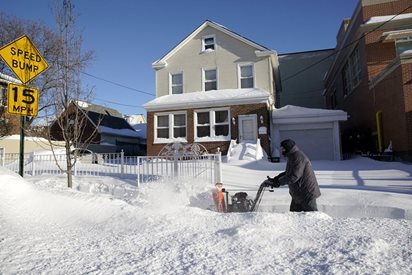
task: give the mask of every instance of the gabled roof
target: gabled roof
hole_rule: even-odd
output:
[[[207,27],[211,27],[216,29],[242,42],[255,48],[256,48],[256,55],[260,56],[264,56],[276,53],[275,51],[261,45],[232,31],[225,27],[210,20],[207,20],[190,34],[176,46],[164,56],[158,60],[152,63],[152,68],[163,68],[166,64],[166,60],[182,48],[185,44],[202,31]]]
[[[145,104],[144,103],[144,108],[149,111],[173,110],[193,108],[215,107],[220,106],[229,106],[234,105],[247,104],[270,103],[271,99],[271,95],[266,91],[255,88],[249,88],[247,89],[232,89],[216,90],[195,92],[180,94],[165,95],[157,98]]]
[[[135,130],[122,116],[121,113],[114,109],[99,105],[78,101],[75,105],[82,110],[89,120],[96,126],[98,125],[98,132],[103,133],[117,135],[135,137],[139,137],[138,133]]]

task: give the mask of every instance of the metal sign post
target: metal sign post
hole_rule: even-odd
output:
[[[14,41],[0,48],[0,55],[5,62],[20,80],[24,84],[34,79],[38,75],[48,68],[48,64],[31,41],[26,35],[24,35]],[[37,89],[26,86],[12,84],[8,84],[8,113],[13,114],[18,114],[21,116],[20,123],[20,145],[19,168],[19,173],[22,177],[24,174],[24,127],[26,116],[38,116],[38,93]]]

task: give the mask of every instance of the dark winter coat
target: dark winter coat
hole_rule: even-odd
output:
[[[278,178],[280,185],[284,185],[288,184],[289,188],[289,192],[293,200],[298,203],[305,202],[309,202],[310,200],[318,198],[321,195],[318,183],[315,175],[310,161],[306,155],[295,145],[286,154],[287,160],[286,171],[280,174]]]

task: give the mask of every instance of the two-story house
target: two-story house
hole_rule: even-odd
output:
[[[214,153],[219,149],[223,154],[227,153],[231,139],[240,142],[260,142],[265,152],[270,155],[269,133],[270,123],[270,112],[274,105],[278,76],[278,61],[276,52],[238,34],[212,21],[205,21],[167,54],[152,64],[156,74],[156,98],[144,105],[147,112],[147,155],[157,155],[166,144],[174,142],[193,143],[200,143],[210,152]]]
[[[343,21],[337,36],[337,55],[325,79],[325,90],[324,94],[328,108],[345,110],[349,116],[348,122],[344,122],[343,149],[347,151],[382,152],[387,148],[391,146],[395,156],[412,160],[412,0],[360,0],[351,18]]]

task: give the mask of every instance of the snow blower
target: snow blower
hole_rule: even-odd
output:
[[[236,193],[232,196],[230,196],[231,202],[229,204],[229,192],[224,189],[223,187],[222,192],[226,194],[225,205],[226,212],[256,212],[258,209],[264,193],[270,185],[268,184],[272,179],[268,176],[266,180],[261,184],[257,192],[256,196],[254,200],[248,198],[248,194],[245,192],[240,192]],[[274,192],[272,186],[269,190],[269,192]]]

